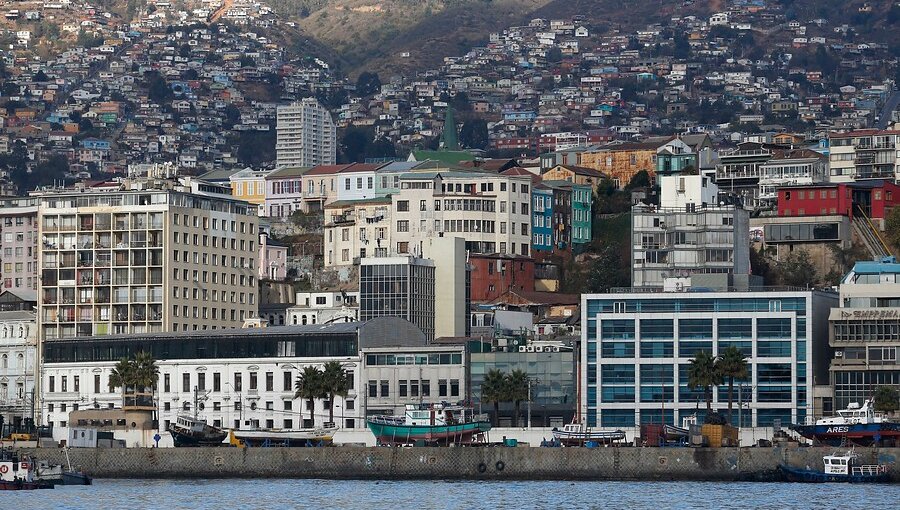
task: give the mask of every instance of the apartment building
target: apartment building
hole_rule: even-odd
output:
[[[715,169],[715,182],[721,190],[740,196],[747,206],[756,207],[758,203],[758,196],[760,192],[760,179],[762,175],[762,165],[769,161],[778,149],[786,149],[787,147],[764,143],[752,142],[743,142],[731,151],[720,153],[719,158],[720,162]]]
[[[567,181],[553,181],[545,180],[533,186],[532,199],[532,249],[543,251],[564,250],[588,243],[592,237],[591,225],[592,191],[590,185],[580,185]]]
[[[900,179],[900,131],[894,130],[864,130],[844,133],[833,133],[829,135],[829,182],[849,182],[868,179],[883,179],[896,180]]]
[[[38,283],[37,273],[38,247],[38,224],[37,219],[38,199],[34,197],[0,198],[0,246],[2,250],[0,254],[0,278],[2,278],[2,289],[7,290],[26,291],[30,296],[36,291]]]
[[[301,101],[277,108],[276,166],[312,167],[318,165],[334,165],[336,156],[336,131],[330,112],[313,98],[305,98]]]
[[[39,220],[41,281],[38,296],[38,320],[40,339],[47,339],[239,327],[256,313],[258,240],[256,206],[230,198],[227,187],[195,182],[147,181],[128,181],[114,190],[64,190],[45,193],[40,197]]]
[[[390,251],[392,216],[391,212],[392,204],[390,196],[378,198],[357,200],[339,200],[325,206],[324,245],[324,265],[329,268],[359,264],[359,259],[371,256],[386,256]]]
[[[407,173],[400,177],[400,191],[392,196],[393,229],[390,246],[394,253],[421,254],[424,240],[437,236],[464,237],[467,251],[474,253],[502,253],[529,255],[531,242],[530,225],[531,178],[523,175],[502,175],[481,172],[440,171]]]
[[[581,410],[589,426],[612,427],[631,427],[647,423],[680,424],[683,417],[696,416],[702,424],[706,406],[703,388],[688,388],[688,373],[691,359],[702,350],[716,357],[728,346],[735,346],[747,356],[750,378],[735,383],[732,424],[744,426],[772,426],[778,419],[782,425],[806,421],[807,417],[822,416],[824,398],[814,398],[814,387],[828,385],[828,364],[830,356],[826,342],[829,310],[838,303],[835,293],[815,291],[745,292],[712,292],[696,288],[697,292],[650,292],[582,295],[581,389]],[[712,388],[712,410],[727,410],[727,385]]]
[[[779,151],[769,160],[760,165],[760,172],[758,198],[760,205],[771,208],[777,204],[778,189],[785,186],[818,184],[827,181],[828,159],[820,153],[806,149]]]

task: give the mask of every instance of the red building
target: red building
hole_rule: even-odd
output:
[[[469,264],[471,268],[471,302],[490,302],[509,291],[517,291],[534,292],[534,285],[535,265],[534,260],[529,257],[501,254],[491,254],[487,255],[470,255]]]
[[[900,187],[888,181],[875,180],[851,183],[839,183],[784,187],[778,190],[778,216],[805,216],[838,215],[853,217],[859,209],[872,220],[883,220],[900,201]]]

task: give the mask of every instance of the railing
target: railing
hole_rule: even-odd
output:
[[[860,466],[853,466],[851,473],[854,475],[865,475],[870,476],[885,473],[886,471],[886,465],[862,465]]]

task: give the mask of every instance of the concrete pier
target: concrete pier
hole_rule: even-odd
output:
[[[792,466],[822,469],[822,457],[835,449],[806,447],[796,448],[650,448],[628,447],[593,448],[514,448],[492,447],[436,448],[373,448],[344,446],[320,448],[235,448],[225,447],[191,448],[70,449],[72,465],[97,478],[262,478],[393,479],[496,479],[533,480],[671,480],[756,481],[779,480],[777,466],[784,463]],[[900,480],[900,448],[857,448],[863,463],[887,463],[896,483]],[[61,449],[45,449],[22,450],[38,458],[65,465],[65,455]]]

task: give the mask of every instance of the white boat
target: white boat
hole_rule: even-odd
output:
[[[843,454],[836,453],[823,456],[824,471],[792,467],[785,464],[778,466],[787,481],[820,483],[825,482],[874,483],[890,481],[890,476],[886,464],[860,464],[860,456],[853,449]]]
[[[593,429],[580,423],[565,424],[562,430],[554,428],[552,432],[555,439],[564,446],[585,446],[589,443],[595,443],[599,445],[605,445],[625,440],[625,433],[619,429],[614,431]]]
[[[292,430],[267,429],[245,430],[231,430],[232,443],[250,447],[269,446],[301,447],[306,446],[321,446],[331,444],[334,435],[339,427],[321,427],[317,428]]]

